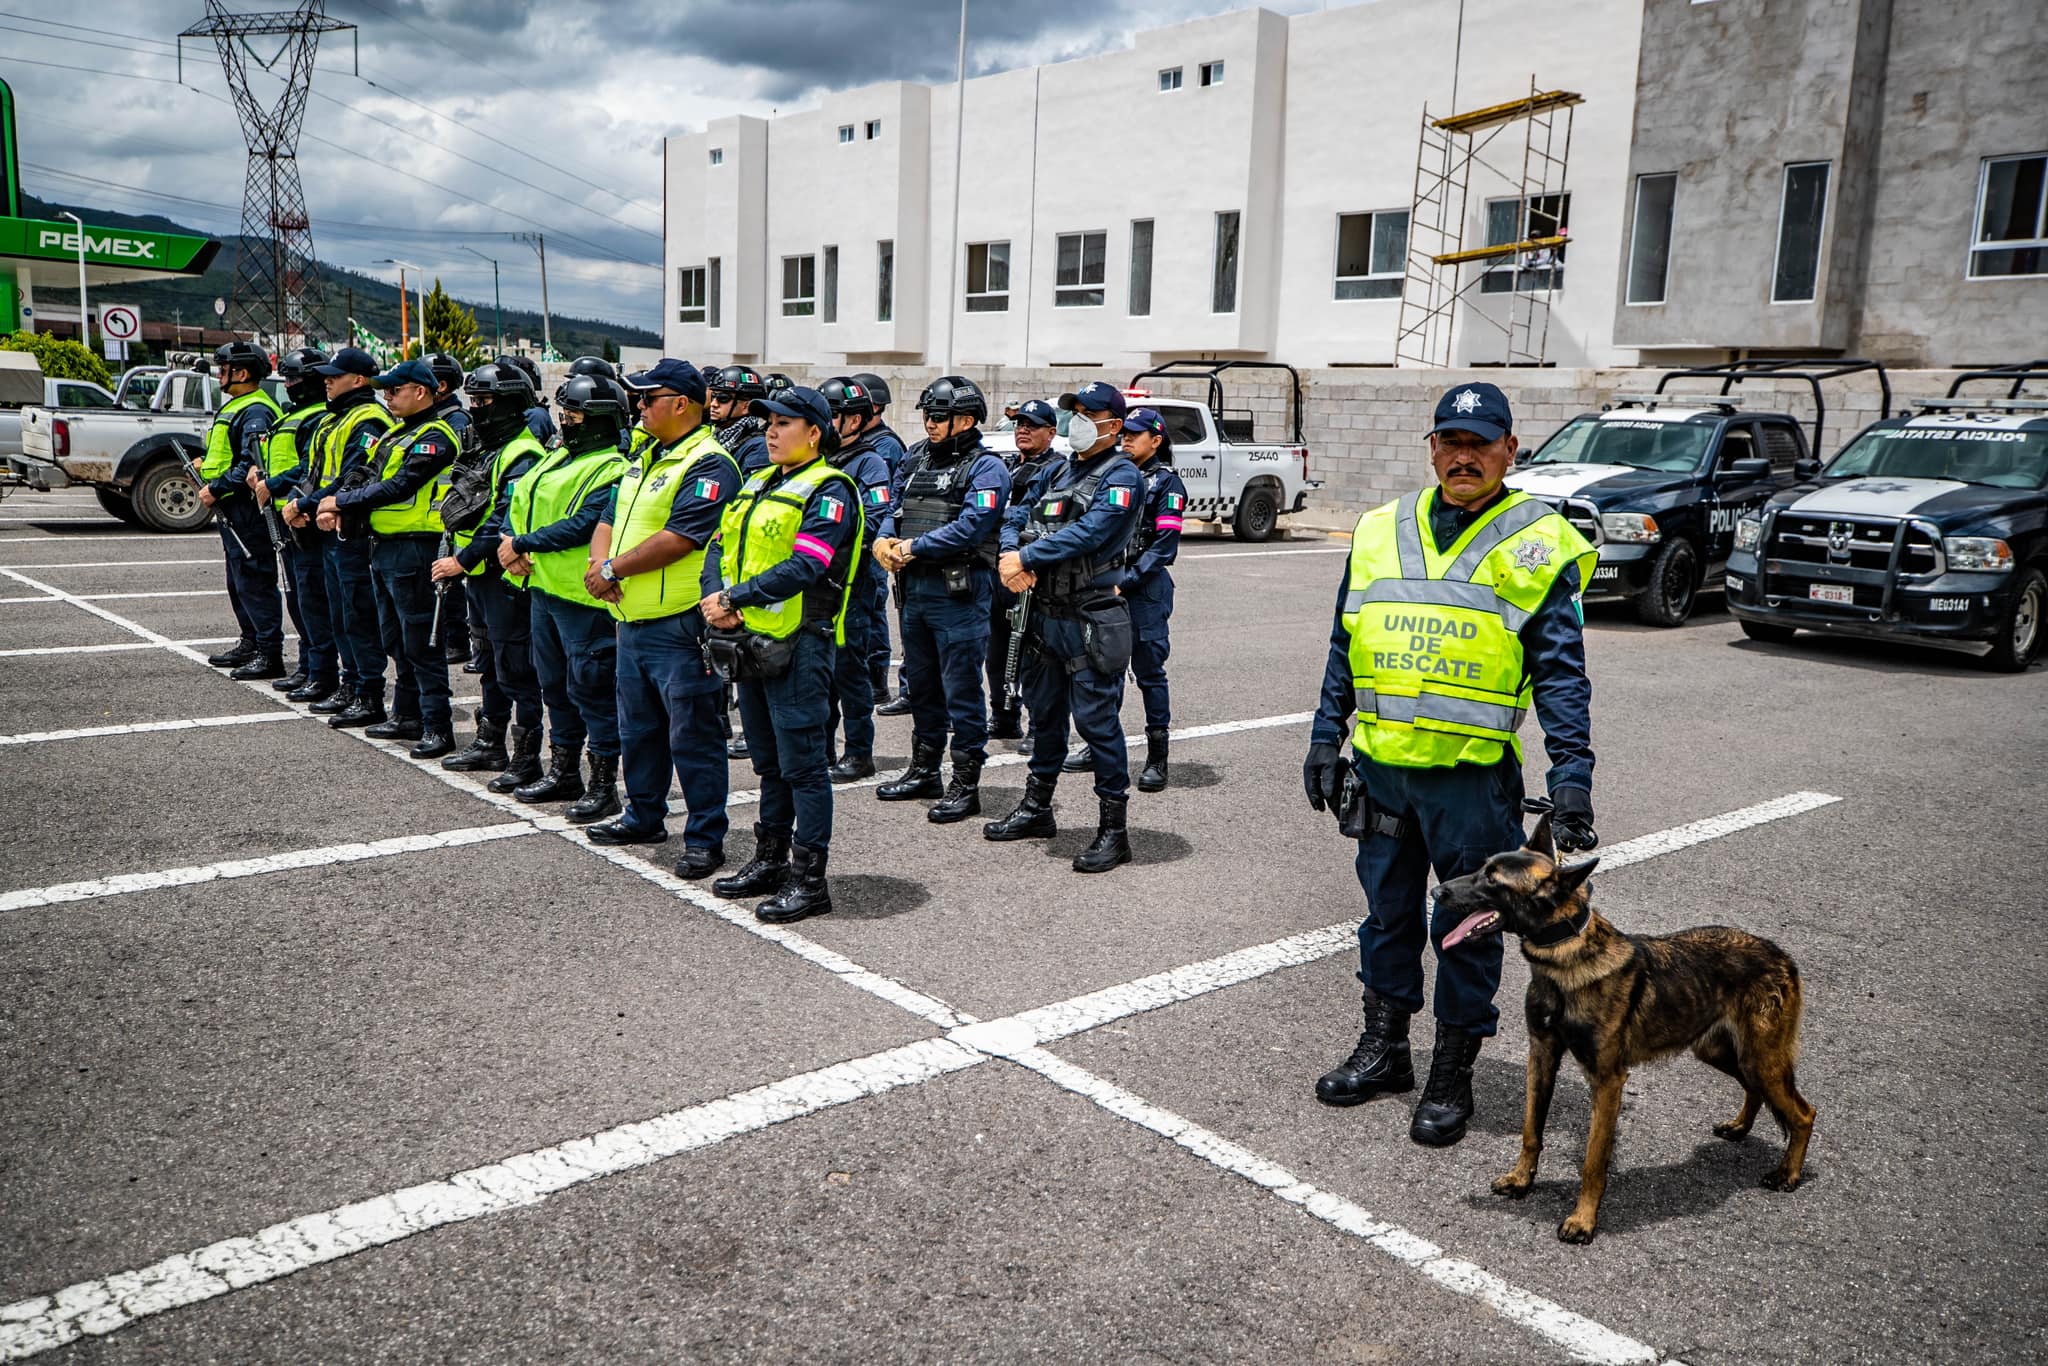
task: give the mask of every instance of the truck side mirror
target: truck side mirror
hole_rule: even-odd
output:
[[[1817,477],[1822,469],[1821,463],[1817,458],[1808,457],[1795,461],[1793,468],[1794,476],[1801,480],[1809,480]]]
[[[1717,477],[1730,481],[1749,481],[1767,479],[1771,474],[1771,466],[1769,460],[1761,457],[1735,459],[1720,471]]]

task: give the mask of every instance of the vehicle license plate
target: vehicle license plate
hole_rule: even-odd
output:
[[[1810,584],[1809,599],[1841,605],[1854,605],[1854,594],[1852,586],[1820,584]]]

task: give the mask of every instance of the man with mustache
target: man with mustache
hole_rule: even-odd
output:
[[[1410,1132],[1415,1142],[1444,1147],[1461,1139],[1473,1113],[1471,1070],[1484,1039],[1495,1032],[1502,953],[1498,939],[1441,948],[1452,922],[1425,915],[1426,880],[1432,867],[1441,883],[1477,870],[1492,855],[1523,844],[1521,723],[1532,706],[1545,735],[1556,845],[1564,853],[1594,848],[1589,701],[1579,600],[1597,553],[1550,505],[1502,485],[1517,448],[1508,399],[1494,384],[1456,385],[1439,400],[1428,443],[1437,484],[1362,515],[1354,531],[1303,778],[1312,809],[1335,808],[1344,831],[1359,841],[1355,867],[1370,910],[1359,931],[1365,1027],[1350,1058],[1317,1080],[1318,1099],[1342,1107],[1414,1088],[1408,1019],[1423,1006],[1423,939],[1437,947],[1435,1050]],[[1343,755],[1344,720],[1353,716],[1350,756]]]

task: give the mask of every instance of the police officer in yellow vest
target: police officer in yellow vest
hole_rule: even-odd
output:
[[[688,812],[677,876],[698,879],[723,866],[729,775],[721,717],[722,686],[703,658],[706,626],[698,611],[703,554],[740,482],[738,468],[705,420],[706,383],[700,372],[688,361],[666,358],[627,380],[642,396],[641,426],[650,438],[630,461],[592,535],[584,587],[617,618],[616,693],[626,808],[617,818],[588,828],[592,843],[612,845],[664,843],[671,770],[679,781]]]
[[[852,596],[864,526],[860,487],[827,459],[838,443],[831,405],[816,389],[795,385],[750,405],[750,413],[765,419],[769,466],[753,474],[727,510],[704,562],[702,614],[715,630],[713,646],[738,684],[739,707],[753,768],[762,781],[754,857],[735,874],[713,884],[722,896],[774,894],[755,908],[757,920],[780,925],[833,910],[825,879],[833,810],[833,790],[827,769],[831,683]]]
[[[250,470],[263,467],[266,442],[282,412],[277,403],[258,386],[273,370],[269,356],[253,342],[235,341],[217,348],[214,358],[226,398],[208,431],[200,469],[200,502],[215,510],[225,554],[227,592],[240,631],[235,646],[208,659],[212,666],[230,669],[235,679],[277,679],[286,676],[283,661],[283,613],[277,582],[277,564],[268,532],[247,481]]]
[[[276,373],[284,383],[289,408],[266,441],[264,465],[250,468],[246,482],[259,505],[266,506],[310,485],[316,434],[327,416],[324,380],[313,368],[327,363],[327,355],[317,347],[301,347],[280,357]],[[299,638],[298,669],[270,685],[294,702],[319,703],[335,693],[339,686],[339,665],[316,530],[308,525],[286,534],[281,550],[294,590],[284,604]]]
[[[1414,1086],[1408,1020],[1423,1004],[1422,948],[1426,937],[1436,946],[1435,1043],[1428,1080],[1410,1123],[1414,1141],[1435,1147],[1459,1141],[1473,1113],[1471,1069],[1484,1039],[1494,1033],[1502,951],[1498,935],[1462,941],[1454,926],[1426,915],[1425,883],[1433,867],[1440,883],[1477,870],[1490,855],[1521,846],[1524,793],[1518,727],[1533,706],[1545,735],[1556,842],[1562,852],[1594,847],[1590,699],[1578,598],[1596,560],[1592,547],[1548,505],[1502,485],[1516,448],[1508,399],[1491,383],[1454,386],[1438,403],[1429,443],[1437,485],[1365,513],[1354,530],[1303,780],[1313,809],[1335,808],[1348,833],[1360,837],[1355,865],[1370,910],[1359,931],[1365,1026],[1351,1057],[1316,1082],[1319,1100],[1346,1106]],[[1354,718],[1348,762],[1342,748],[1345,718]]]
[[[443,528],[436,506],[446,491],[448,473],[459,450],[459,437],[435,412],[437,380],[426,360],[408,360],[373,380],[398,424],[378,438],[366,457],[376,479],[362,487],[329,494],[318,505],[322,528],[352,514],[366,512],[372,541],[371,574],[382,647],[394,665],[396,678],[391,717],[364,730],[370,738],[415,740],[411,753],[416,758],[436,758],[453,751],[450,684],[445,654],[438,645],[428,645],[435,603],[430,572]]]

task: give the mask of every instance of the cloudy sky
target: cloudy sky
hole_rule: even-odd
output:
[[[942,81],[952,77],[958,0],[326,0],[329,15],[359,25],[354,46],[346,33],[323,42],[298,155],[320,258],[377,274],[379,257],[407,258],[440,275],[451,292],[488,303],[492,269],[463,247],[499,259],[506,306],[540,306],[534,252],[508,234],[545,232],[553,310],[657,327],[662,139],[723,115],[804,108],[821,92],[891,79]],[[42,198],[171,217],[215,234],[236,231],[246,157],[215,50],[188,39],[180,89],[175,34],[203,16],[203,0],[100,0],[69,6],[19,0],[0,10],[0,73],[16,91],[23,187]],[[1128,45],[1135,31],[1245,6],[1240,0],[970,0],[969,67],[976,73],[1062,60]],[[1296,12],[1346,0],[1266,0],[1267,8]],[[291,0],[230,0],[232,10],[285,9]],[[283,82],[258,72],[252,90],[273,99]],[[277,40],[250,39],[254,62],[272,59]]]

